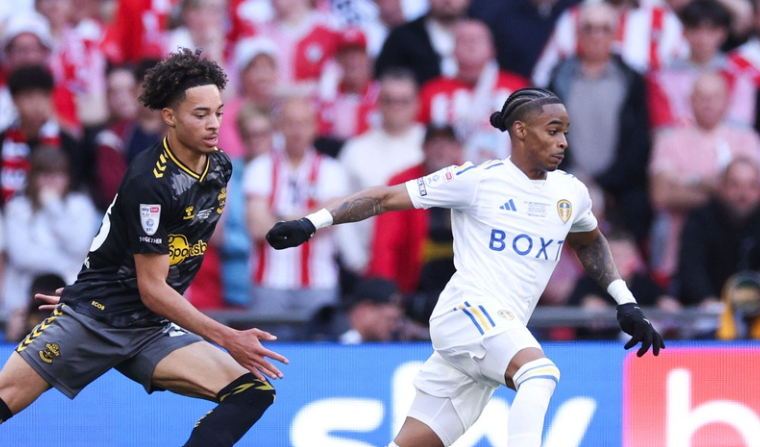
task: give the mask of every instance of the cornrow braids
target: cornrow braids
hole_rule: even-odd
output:
[[[524,120],[527,115],[540,110],[545,104],[551,104],[562,103],[559,97],[551,91],[545,89],[533,87],[529,87],[518,90],[511,94],[505,102],[501,111],[494,112],[490,117],[490,122],[492,126],[503,132],[509,130],[514,122],[520,120]]]
[[[201,58],[202,50],[198,49],[194,51],[186,48],[179,48],[177,53],[172,53],[168,58],[161,61],[146,73],[143,83],[143,91],[138,99],[145,107],[155,110],[159,110],[165,107],[173,107],[182,102],[186,97],[186,90],[190,88],[205,85],[215,85],[222,91],[227,84],[227,76],[218,64],[210,60]]]

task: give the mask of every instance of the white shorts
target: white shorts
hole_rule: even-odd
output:
[[[527,328],[510,313],[481,303],[469,302],[467,304],[432,319],[430,330],[435,351],[423,366],[414,381],[415,387],[423,393],[434,397],[450,399],[464,431],[473,425],[498,387],[505,384],[504,374],[511,360],[520,350],[531,347],[541,349],[540,345]],[[438,433],[442,440],[446,442],[434,425],[442,425],[436,422],[442,419],[440,405],[431,405],[428,411],[424,405],[413,405],[409,416],[421,421]],[[456,433],[447,433],[445,437],[450,438]]]

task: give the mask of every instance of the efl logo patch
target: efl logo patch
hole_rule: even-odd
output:
[[[735,348],[705,349],[677,349],[670,348],[654,358],[650,353],[639,359],[632,353],[626,358],[624,374],[624,397],[623,410],[624,418],[623,447],[655,446],[660,447],[753,447],[758,445],[758,434],[760,430],[760,384],[755,373],[760,367],[760,349]]]
[[[161,205],[155,204],[140,204],[140,219],[141,225],[146,234],[150,236],[154,235],[158,228],[158,224],[160,220]]]
[[[427,195],[427,191],[425,185],[425,180],[422,178],[418,178],[417,180],[420,196],[425,196]]]
[[[430,188],[434,188],[444,184],[454,179],[456,172],[459,167],[457,166],[450,166],[423,177],[425,182],[426,186]]]

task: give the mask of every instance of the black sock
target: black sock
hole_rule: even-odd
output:
[[[196,424],[189,439],[183,447],[231,447],[248,431],[274,401],[275,391],[270,382],[258,380],[252,373],[247,373],[234,381],[219,392],[217,396],[219,405],[199,420]]]
[[[11,418],[13,415],[11,411],[7,405],[3,400],[4,399],[0,398],[0,424],[1,424]]]

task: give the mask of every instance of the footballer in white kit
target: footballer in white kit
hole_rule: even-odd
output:
[[[430,320],[431,336],[436,353],[425,366],[415,382],[416,387],[434,396],[451,397],[462,395],[461,385],[476,388],[469,395],[468,418],[473,424],[493,392],[501,385],[505,385],[504,374],[509,362],[517,352],[526,347],[540,347],[525,327],[560,257],[562,246],[568,233],[575,231],[590,231],[597,227],[587,187],[573,176],[559,170],[549,172],[545,180],[531,180],[508,159],[494,160],[475,166],[470,163],[448,167],[422,178],[406,182],[406,188],[415,208],[443,207],[452,209],[452,230],[454,237],[454,260],[456,271],[439,298]],[[488,338],[509,330],[509,337],[503,337],[498,346],[485,347]],[[464,375],[438,359],[439,355],[468,373]],[[480,378],[480,385],[466,377]],[[458,411],[465,407],[454,403]]]

